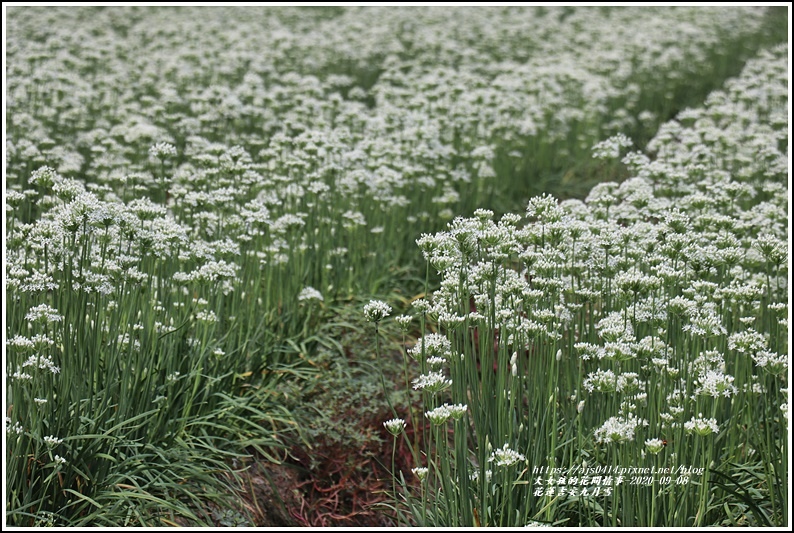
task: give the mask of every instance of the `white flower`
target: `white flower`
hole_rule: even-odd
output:
[[[720,429],[715,418],[704,419],[702,413],[699,413],[697,418],[694,417],[683,425],[685,429],[688,433],[696,433],[701,436],[706,436],[712,433],[718,433]]]
[[[451,413],[449,409],[449,406],[445,404],[425,413],[425,416],[435,425],[440,425],[444,423],[451,417]]]
[[[31,322],[41,321],[49,323],[62,321],[63,317],[53,308],[46,304],[41,304],[41,305],[31,308],[24,318]]]
[[[27,349],[31,349],[35,347],[34,341],[32,339],[18,335],[15,335],[13,338],[7,341],[7,345],[13,348],[21,351]]]
[[[641,425],[648,425],[648,422],[642,419],[636,418],[632,413],[627,418],[615,417],[610,418],[599,428],[594,431],[596,442],[603,444],[613,443],[620,443],[633,440],[636,428]]]
[[[467,405],[459,404],[452,405],[447,406],[453,419],[458,420],[462,419],[465,415],[467,411]]]
[[[627,320],[620,312],[612,312],[595,324],[599,334],[605,341],[612,342],[633,342],[635,339],[631,321]]]
[[[165,159],[166,157],[173,156],[177,154],[176,148],[172,145],[168,143],[163,142],[159,142],[149,148],[149,152],[150,156],[160,159]]]
[[[448,359],[451,355],[451,342],[443,335],[436,333],[430,333],[425,335],[409,350],[409,354],[417,361],[421,356],[423,348],[426,356],[431,357],[435,356],[444,359]]]
[[[29,373],[21,372],[20,370],[16,370],[10,377],[15,380],[32,380],[32,375],[28,374]]]
[[[616,392],[633,393],[643,389],[645,384],[646,383],[639,379],[638,374],[634,372],[627,372],[617,376],[616,383]]]
[[[652,439],[647,439],[645,442],[645,446],[647,447],[649,452],[653,454],[657,454],[663,449],[665,445],[665,441],[657,438]]]
[[[694,395],[704,395],[718,398],[722,396],[729,397],[736,394],[737,390],[733,383],[734,377],[715,370],[707,370],[698,377],[696,381],[698,384],[694,391]]]
[[[509,448],[509,446],[506,442],[502,449],[495,450],[488,459],[488,462],[496,462],[497,466],[510,466],[518,462],[526,460],[525,456]]]
[[[324,301],[322,294],[317,290],[312,287],[308,286],[301,290],[298,296],[298,301],[315,300],[320,301],[320,302]]]
[[[397,436],[405,429],[406,425],[405,421],[403,419],[395,418],[396,419],[389,420],[383,423],[384,426],[392,435]]]
[[[617,159],[620,155],[621,148],[626,148],[631,147],[633,143],[630,138],[621,133],[619,133],[614,136],[604,141],[597,143],[592,149],[594,158],[607,160],[612,159]]]
[[[60,439],[53,436],[45,436],[44,439],[43,439],[48,446],[54,446],[59,444],[63,442],[63,439]]]
[[[217,322],[218,320],[217,316],[214,311],[210,310],[201,310],[196,313],[195,318],[197,321],[211,323]]]
[[[34,355],[28,358],[22,365],[22,368],[31,367],[49,370],[51,373],[56,374],[60,373],[60,368],[54,364],[54,362],[50,356]]]
[[[583,382],[583,386],[590,392],[594,392],[594,391],[611,393],[617,390],[617,377],[612,370],[603,370],[599,369],[594,372],[589,373]]]
[[[14,433],[20,436],[24,431],[24,430],[19,422],[11,423],[11,419],[9,417],[5,417],[5,425],[6,433]]]
[[[752,329],[748,329],[748,330],[731,334],[728,338],[728,348],[743,353],[754,353],[762,350],[767,347],[767,341],[764,335]]]
[[[443,364],[447,362],[447,360],[443,358],[436,356],[431,356],[426,361],[427,365],[432,369],[439,369]]]
[[[766,350],[760,350],[751,355],[757,366],[765,369],[771,373],[776,374],[782,374],[788,369],[788,354],[779,354]]]
[[[430,303],[424,298],[419,298],[413,301],[412,305],[419,313],[426,313],[430,308]]]
[[[441,425],[451,418],[455,420],[459,420],[467,413],[467,406],[462,404],[457,404],[453,405],[447,404],[442,405],[424,414],[431,420],[431,422],[436,425]]]
[[[375,300],[372,300],[364,306],[364,314],[367,321],[377,323],[391,314],[392,308],[384,302]]]
[[[419,481],[424,481],[426,478],[428,474],[428,468],[426,467],[414,467],[416,468],[412,468],[412,472],[421,480]]]
[[[409,315],[400,315],[395,317],[395,319],[398,323],[403,329],[407,329],[413,319],[414,318]]]
[[[437,392],[446,388],[452,385],[452,381],[445,378],[445,376],[440,372],[431,371],[427,374],[421,375],[412,382],[415,390],[425,390],[429,392]]]
[[[366,220],[363,214],[357,211],[351,211],[349,210],[342,214],[342,218],[344,219],[344,227],[347,229],[352,229],[358,226],[366,226]]]
[[[480,476],[480,471],[476,469],[470,473],[469,478],[473,483],[478,480]],[[485,480],[490,483],[493,475],[493,470],[489,469],[485,471]]]

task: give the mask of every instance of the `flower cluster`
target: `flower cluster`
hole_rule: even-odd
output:
[[[460,404],[451,405],[449,404],[444,404],[424,414],[434,425],[441,425],[450,419],[459,420],[463,418],[467,411],[467,406]]]
[[[648,450],[652,454],[657,454],[662,451],[667,442],[661,439],[655,438],[653,439],[648,439],[645,441],[645,445]]]
[[[511,449],[507,443],[502,447],[504,448],[494,450],[488,459],[488,462],[495,462],[497,466],[511,466],[519,462],[522,462],[526,460],[525,456]]]
[[[406,425],[405,421],[402,419],[396,418],[387,421],[383,423],[384,426],[392,435],[397,436],[405,429]]]
[[[63,439],[60,439],[53,436],[45,436],[43,439],[46,444],[51,447],[55,446],[63,442]]]
[[[54,309],[46,304],[41,304],[41,305],[31,308],[24,318],[30,322],[41,321],[48,323],[59,322],[64,318]]]
[[[315,300],[321,302],[325,299],[319,291],[312,287],[306,287],[302,289],[298,296],[298,301],[308,301]]]
[[[367,321],[377,323],[390,315],[393,308],[384,302],[375,300],[372,300],[364,306],[364,315]]]
[[[621,443],[629,441],[633,441],[636,429],[641,426],[648,426],[647,420],[640,419],[630,415],[627,417],[611,417],[600,427],[596,429],[594,433],[596,442],[603,444],[614,443]]]
[[[428,392],[435,393],[445,389],[452,385],[452,381],[446,378],[441,371],[433,371],[421,375],[412,382],[415,390],[423,390]]]
[[[427,477],[429,471],[427,467],[414,467],[416,468],[412,468],[412,472],[418,477],[420,481],[424,481]]]
[[[685,430],[689,433],[695,433],[701,436],[706,436],[713,433],[715,434],[719,432],[719,427],[715,418],[704,419],[701,412],[696,419],[693,415],[692,419],[684,424]]]

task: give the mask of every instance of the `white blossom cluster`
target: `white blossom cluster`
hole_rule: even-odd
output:
[[[406,425],[405,421],[402,419],[396,418],[387,421],[383,423],[384,427],[393,435],[396,436],[400,434],[405,429]]]
[[[363,310],[365,318],[370,322],[379,322],[390,315],[393,309],[385,302],[376,300],[372,300],[364,306]]]
[[[448,404],[444,404],[430,411],[425,412],[425,416],[435,425],[441,425],[450,419],[459,420],[464,417],[467,411],[467,405],[457,404],[452,405]]]
[[[431,371],[426,374],[422,374],[412,382],[414,390],[421,390],[435,393],[445,389],[452,385],[452,381],[446,378],[442,371]]]
[[[684,424],[685,430],[690,433],[696,433],[697,435],[704,436],[714,433],[715,434],[719,432],[719,427],[715,418],[705,418],[700,413],[696,419],[693,415],[692,419]]]
[[[416,241],[426,260],[441,276],[440,288],[428,300],[431,317],[470,310],[463,320],[469,327],[446,326],[436,345],[462,346],[473,338],[481,350],[484,338],[494,339],[494,353],[525,353],[544,358],[548,369],[553,359],[570,373],[582,372],[581,389],[595,395],[588,403],[594,413],[611,404],[620,412],[593,430],[598,443],[630,441],[652,419],[665,428],[683,426],[692,433],[719,432],[716,419],[684,419],[704,402],[724,402],[757,389],[757,383],[742,393],[734,383],[736,374],[768,372],[782,379],[788,364],[787,310],[788,290],[785,245],[788,235],[785,137],[783,115],[787,106],[786,46],[778,46],[748,63],[743,75],[727,83],[725,89],[711,94],[702,108],[688,110],[661,127],[649,147],[657,153],[654,160],[635,152],[622,160],[632,175],[621,183],[601,183],[583,200],[557,201],[545,194],[529,201],[525,221],[510,215],[496,221],[492,210],[478,209],[471,218],[454,218],[443,232],[423,235]],[[478,368],[479,379],[509,383],[500,373],[514,372],[513,359],[487,373]],[[582,366],[568,366],[547,346],[562,343],[562,353],[576,353]],[[432,344],[427,336],[410,351],[415,356]],[[753,150],[763,150],[761,165]]]
[[[507,443],[502,447],[504,448],[494,450],[488,459],[488,462],[495,462],[497,466],[511,466],[519,462],[522,462],[526,460],[525,456],[511,449]]]
[[[308,301],[315,300],[321,302],[324,300],[321,292],[316,289],[312,287],[304,287],[298,295],[298,301]]]
[[[630,415],[627,417],[610,417],[601,427],[596,429],[594,433],[596,442],[603,444],[614,443],[621,443],[634,440],[635,433],[638,427],[644,426],[648,426],[648,421]]]
[[[658,454],[665,446],[665,441],[657,438],[649,439],[645,440],[645,445],[648,450],[651,454]]]
[[[46,444],[51,447],[55,446],[63,442],[63,439],[60,439],[53,436],[45,436],[43,439]]]

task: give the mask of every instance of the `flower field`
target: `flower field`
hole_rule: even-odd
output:
[[[786,9],[756,7],[467,7],[210,7],[40,8],[13,6],[6,8],[5,233],[5,524],[12,526],[783,526],[788,525],[789,183],[789,83]]]

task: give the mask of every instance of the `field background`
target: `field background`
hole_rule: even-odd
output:
[[[394,526],[542,525],[621,526],[787,525],[788,521],[788,104],[788,10],[780,7],[228,8],[42,8],[6,7],[5,164],[5,523],[14,526]],[[597,497],[535,493],[533,467],[690,465],[707,469],[679,486],[614,487]],[[383,422],[397,417],[406,427],[393,436]],[[460,420],[443,409],[464,405]]]

